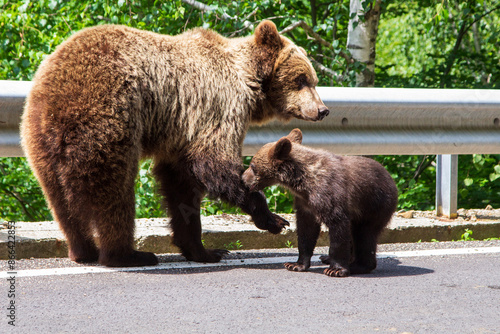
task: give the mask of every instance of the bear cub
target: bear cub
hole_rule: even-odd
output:
[[[253,158],[249,167],[242,176],[244,182],[253,192],[275,184],[279,184],[291,190],[295,196],[299,256],[297,262],[285,264],[286,269],[294,271],[306,271],[310,266],[313,253],[320,231],[320,223],[325,223],[329,230],[330,244],[329,255],[321,256],[321,261],[329,266],[324,272],[327,276],[338,277],[345,277],[351,274],[366,274],[376,268],[376,256],[377,238],[389,222],[396,209],[398,194],[394,180],[381,164],[371,159],[357,156],[340,156],[321,150],[317,150],[302,146],[302,132],[298,129],[294,129],[285,137],[276,142],[264,145]]]

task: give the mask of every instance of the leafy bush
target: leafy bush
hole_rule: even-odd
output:
[[[28,165],[25,158],[2,158],[0,161],[0,219],[24,221],[43,221],[52,219],[51,215],[47,207],[42,191]]]
[[[435,208],[435,198],[434,194],[436,186],[436,170],[434,162],[436,156],[409,156],[375,156],[373,158],[382,164],[389,172],[395,181],[399,194],[398,209],[431,210]]]
[[[487,155],[477,154],[475,155],[467,155],[459,156],[458,189],[458,206],[465,208],[485,208],[488,204],[495,208],[500,208],[500,155]]]

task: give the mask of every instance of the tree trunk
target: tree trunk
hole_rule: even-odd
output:
[[[376,44],[376,39],[378,32],[378,27],[380,15],[381,0],[350,0],[350,17],[348,29],[347,49],[351,52],[352,57],[356,60],[365,64],[366,68],[356,76],[356,87],[373,87],[375,77],[374,68],[376,52],[375,50]],[[363,3],[370,1],[365,12],[363,8]],[[364,21],[359,20],[359,16],[364,16]]]

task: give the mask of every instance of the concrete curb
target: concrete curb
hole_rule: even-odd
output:
[[[378,243],[396,243],[438,240],[443,241],[459,240],[466,229],[473,231],[472,238],[479,240],[495,237],[500,237],[500,218],[495,215],[477,215],[473,219],[461,218],[453,220],[434,217],[430,216],[413,218],[413,213],[395,215],[390,224],[381,237]],[[202,238],[207,248],[225,248],[230,250],[245,249],[282,248],[292,245],[297,248],[297,239],[295,225],[295,215],[281,215],[289,221],[291,226],[278,235],[259,230],[253,225],[248,216],[236,215],[229,215],[202,217],[203,234]],[[4,222],[0,227],[0,260],[9,259],[9,251],[15,254],[15,259],[61,257],[67,257],[67,248],[65,239],[56,222],[18,222],[11,224]],[[158,219],[136,219],[136,246],[138,250],[149,251],[157,254],[168,253],[176,253],[180,251],[172,244],[171,233],[166,217]],[[325,246],[329,244],[327,231],[324,227],[317,244],[319,246]],[[15,236],[15,250],[9,242],[9,236]]]

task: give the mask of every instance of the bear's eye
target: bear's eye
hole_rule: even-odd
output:
[[[296,81],[297,85],[299,90],[303,89],[305,87],[309,86],[309,82],[307,76],[304,74],[302,74],[298,76],[295,81]]]
[[[251,163],[249,167],[255,172],[256,171],[255,166],[255,164]]]

